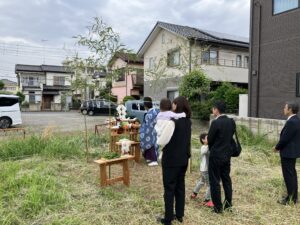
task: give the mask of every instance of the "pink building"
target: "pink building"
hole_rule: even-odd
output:
[[[121,103],[125,96],[131,96],[139,100],[141,96],[143,96],[144,75],[143,68],[143,59],[137,57],[136,54],[127,53],[123,53],[117,52],[114,56],[110,62],[109,66],[116,76],[116,77],[112,83],[112,94],[116,96],[118,103]]]

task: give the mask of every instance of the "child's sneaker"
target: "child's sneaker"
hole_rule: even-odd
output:
[[[197,197],[197,193],[193,192],[190,197],[191,199],[195,199]]]
[[[212,201],[209,201],[204,205],[211,208],[212,207],[214,207],[214,205]]]

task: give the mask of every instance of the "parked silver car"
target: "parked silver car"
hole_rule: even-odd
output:
[[[144,101],[142,100],[130,100],[126,102],[125,105],[127,113],[127,117],[128,116],[131,118],[137,118],[140,122],[141,123],[143,122],[145,113],[147,112],[145,109],[144,105]],[[153,107],[158,108],[159,108],[159,102],[153,102]]]

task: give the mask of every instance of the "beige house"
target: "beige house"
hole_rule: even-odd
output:
[[[67,106],[71,104],[72,100],[71,89],[71,81],[73,74],[69,71],[67,67],[62,66],[44,65],[28,65],[16,64],[15,68],[15,72],[17,75],[18,81],[18,85],[20,90],[25,96],[25,101],[29,103],[30,109],[32,111],[38,111],[42,110],[47,111],[58,111],[63,110],[62,106]]]
[[[172,99],[178,95],[178,88],[182,76],[190,71],[199,68],[203,69],[207,76],[213,81],[213,85],[218,85],[218,83],[227,81],[242,87],[248,87],[248,81],[249,45],[249,39],[210,31],[202,30],[195,28],[162,22],[157,22],[138,52],[138,56],[144,58],[144,95],[153,97],[158,100],[165,96]]]
[[[4,83],[4,87],[3,91],[9,92],[13,94],[16,94],[18,90],[18,86],[16,82],[6,79],[5,79],[0,80]]]
[[[112,94],[117,97],[118,104],[122,101],[125,96],[131,96],[138,99],[143,95],[144,75],[143,70],[143,59],[138,58],[136,54],[125,53],[117,52],[113,57],[109,64],[109,68],[113,71],[114,77],[112,84]]]

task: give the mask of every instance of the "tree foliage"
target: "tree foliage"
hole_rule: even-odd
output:
[[[130,100],[134,100],[136,99],[132,96],[125,96],[123,99],[122,103],[124,104],[128,101]]]
[[[112,80],[113,75],[108,73],[106,66],[108,62],[118,50],[119,52],[126,51],[124,47],[121,43],[119,34],[117,33],[101,19],[97,17],[94,17],[91,25],[86,27],[87,29],[87,35],[82,35],[80,34],[72,37],[76,39],[76,43],[80,46],[86,47],[90,50],[90,54],[86,57],[81,57],[77,52],[74,56],[69,57],[64,61],[64,65],[68,66],[71,71],[75,73],[75,78],[72,82],[72,89],[75,90],[86,91],[87,89],[92,90],[98,89],[92,84],[87,76],[88,73],[91,77],[95,71],[96,71],[108,74],[106,75],[107,80]],[[87,68],[91,69],[92,72],[87,71]],[[110,88],[108,91],[110,92]]]
[[[5,84],[4,83],[1,79],[0,81],[0,90],[4,89]]]
[[[22,92],[18,91],[16,94],[18,97],[19,95],[19,102],[21,103],[25,100],[25,96]]]
[[[239,94],[246,94],[247,92],[247,90],[235,86],[230,83],[226,82],[223,82],[212,94],[212,100],[214,101],[218,100],[222,100],[225,102],[226,106],[226,112],[229,113],[237,113],[237,112],[239,105]]]
[[[179,90],[180,95],[187,97],[192,102],[197,100],[200,101],[209,93],[210,86],[211,80],[206,77],[205,73],[201,70],[194,70],[183,77]]]
[[[193,116],[198,118],[202,120],[209,120],[209,117],[213,103],[217,100],[221,100],[225,102],[227,108],[226,113],[237,113],[238,109],[239,101],[239,94],[243,94],[247,93],[247,90],[235,86],[230,83],[226,82],[222,83],[215,91],[210,91],[210,87],[211,81],[206,76],[202,70],[196,70],[184,76],[181,84],[179,88],[180,95],[184,96],[188,98],[192,108]]]

